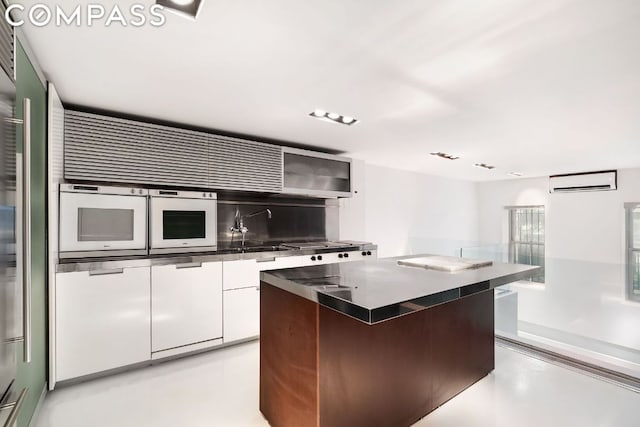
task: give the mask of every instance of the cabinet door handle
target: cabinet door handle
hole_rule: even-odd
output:
[[[89,276],[99,276],[108,275],[123,274],[125,269],[121,268],[120,269],[100,270],[95,270],[89,271]]]
[[[174,267],[177,269],[181,269],[198,268],[202,267],[202,263],[187,263],[183,264],[179,264]]]
[[[8,417],[4,423],[4,427],[13,427],[16,422],[18,416],[27,394],[29,388],[25,388],[20,392],[18,399],[14,402],[10,403],[0,406],[0,411],[11,409],[11,411]]]
[[[19,280],[22,285],[23,300],[22,305],[23,339],[23,360],[25,364],[31,362],[31,246],[31,118],[31,102],[29,98],[23,98],[23,120],[11,119],[12,123],[23,125],[23,147],[22,154],[16,153],[17,166],[16,172],[16,190],[17,196],[16,205],[17,217],[20,222],[19,231],[16,236],[16,244],[18,251]]]

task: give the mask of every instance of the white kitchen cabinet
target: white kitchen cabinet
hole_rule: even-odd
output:
[[[260,332],[260,287],[249,287],[251,288],[237,289],[224,291],[224,342],[227,343],[250,338],[258,336]]]
[[[288,257],[270,257],[246,260],[225,261],[223,265],[223,287],[225,291],[228,290],[259,286],[260,276],[260,272],[270,270],[305,266],[316,264],[311,261],[309,256],[298,256]]]
[[[60,273],[56,274],[55,314],[56,350],[56,380],[61,381],[150,360],[151,350],[150,329],[151,325],[150,300],[150,267],[141,267],[101,271]]]
[[[301,267],[306,266],[315,265],[319,263],[318,261],[313,262],[310,255],[302,255],[298,256],[294,256],[282,257],[276,259],[275,263],[267,269],[279,269]]]
[[[185,352],[193,349],[186,346],[219,339],[223,336],[222,325],[222,262],[211,262],[209,263],[157,266],[153,266],[151,271],[152,319],[152,352],[156,352],[183,347]],[[173,350],[172,355],[177,353]]]
[[[370,255],[364,255],[360,252],[349,252],[349,257],[339,257],[340,253],[329,253],[317,255],[310,255],[290,256],[249,260],[224,261],[223,268],[224,291],[223,296],[223,342],[228,343],[251,338],[259,335],[260,321],[260,294],[259,290],[260,284],[259,275],[261,271],[319,265],[331,263],[357,261],[376,256],[375,251]]]
[[[274,261],[259,262],[255,260],[248,260],[224,261],[223,266],[224,290],[223,295],[223,342],[227,343],[251,338],[259,335],[259,276],[261,269],[273,265]]]
[[[254,258],[249,260],[245,260],[225,261],[223,264],[223,283],[224,290],[236,289],[259,286],[259,279],[260,267],[265,263],[258,263]]]
[[[367,251],[372,255],[368,255],[366,251],[364,253],[360,251],[338,252],[316,254],[314,255],[306,255],[283,257],[278,258],[269,264],[264,263],[261,271],[278,269],[293,268],[309,266],[358,261],[377,258],[377,251]]]

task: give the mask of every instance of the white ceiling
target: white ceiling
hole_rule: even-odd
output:
[[[64,102],[337,150],[375,164],[470,180],[505,179],[511,170],[533,176],[614,168],[640,167],[640,0],[335,0],[313,1],[287,0],[206,0],[197,23],[169,13],[166,26],[135,28],[97,24],[92,27],[25,27],[26,35],[46,75],[55,83]],[[349,127],[315,120],[307,116],[315,107],[359,118],[362,123]],[[429,156],[433,150],[461,155],[461,160],[449,161]],[[470,166],[477,161],[497,166],[493,172]],[[57,0],[64,9],[72,10],[78,0]],[[119,5],[142,3],[150,5],[152,1],[118,1]]]

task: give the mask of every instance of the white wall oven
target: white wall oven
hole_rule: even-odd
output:
[[[59,249],[61,258],[71,258],[93,256],[133,255],[146,254],[148,250],[147,240],[147,207],[148,189],[67,184],[60,184],[60,245]]]
[[[154,254],[161,253],[200,252],[216,250],[217,246],[217,194],[209,192],[195,192],[156,190],[150,190],[150,253]]]

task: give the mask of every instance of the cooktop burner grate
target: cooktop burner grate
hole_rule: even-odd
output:
[[[281,245],[288,248],[297,249],[342,249],[351,248],[355,246],[360,246],[366,244],[365,242],[359,242],[347,241],[339,242],[324,241],[320,242],[314,242],[292,243],[286,243]]]

